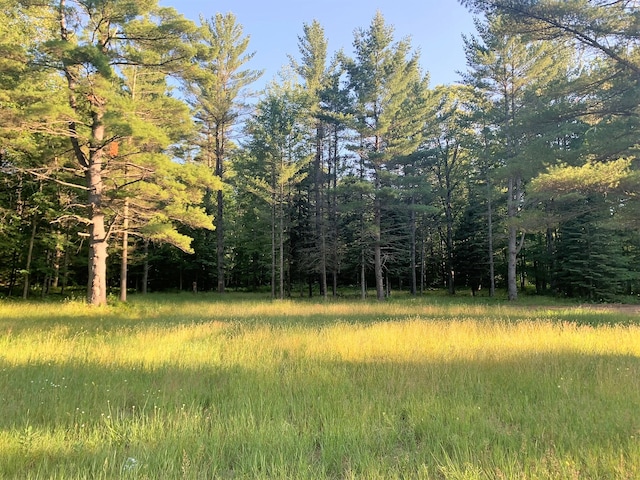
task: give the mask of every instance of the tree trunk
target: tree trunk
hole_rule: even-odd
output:
[[[517,217],[518,211],[518,206],[521,194],[520,189],[520,179],[516,177],[510,176],[508,180],[508,202],[507,206],[508,216],[508,275],[507,279],[508,283],[508,300],[516,300],[518,295],[517,280],[517,257],[524,243],[524,233],[521,234],[520,242],[518,242],[517,235],[517,228],[514,222]]]
[[[32,227],[27,256],[24,274],[23,295],[22,294],[23,299],[27,300],[30,284],[30,271],[32,259],[35,240],[37,229],[37,215],[34,214],[32,221]]]
[[[149,239],[145,238],[144,240],[143,249],[144,257],[143,270],[141,290],[141,294],[146,295],[148,290],[148,282],[150,265],[149,264]]]
[[[224,235],[225,237],[224,229],[225,229],[223,216],[224,212],[223,203],[223,194],[222,190],[217,190],[217,212],[216,225],[217,247],[217,289],[218,293],[225,293],[225,248]]]
[[[337,296],[338,275],[339,265],[339,255],[338,250],[339,244],[337,218],[337,199],[338,157],[338,148],[339,140],[338,127],[334,126],[333,138],[331,147],[332,153],[330,156],[333,166],[333,173],[331,170],[331,161],[329,165],[329,181],[331,189],[328,198],[330,203],[328,208],[330,217],[331,247],[332,251],[331,256],[331,265],[333,281],[332,292],[333,297]]]
[[[217,291],[224,294],[225,288],[225,235],[224,212],[224,205],[223,190],[217,190],[217,217],[215,220],[217,244],[216,248],[217,256]],[[226,124],[216,124],[215,153],[216,159],[215,174],[222,180],[224,173],[225,137]]]
[[[425,252],[424,231],[421,236],[421,240],[420,263],[420,293],[421,297],[424,293],[425,287]]]
[[[122,253],[120,279],[120,301],[125,302],[127,301],[127,283],[128,261],[128,238],[129,216],[129,200],[127,197],[124,202],[123,215],[124,215],[123,224]]]
[[[69,233],[68,228],[65,232],[65,239],[63,257],[62,274],[62,278],[60,294],[63,295],[67,286],[68,281],[69,265],[70,261],[69,256],[70,258],[69,251]]]
[[[63,256],[63,246],[61,245],[59,240],[62,232],[57,231],[56,234],[57,239],[56,243],[54,256],[53,263],[53,272],[51,284],[51,287],[58,288],[59,282],[61,263]]]
[[[451,192],[447,190],[446,211],[446,260],[448,293],[451,295],[455,295],[455,274],[453,264],[453,215],[451,202],[450,198]]]
[[[382,261],[381,228],[381,202],[380,198],[381,182],[378,174],[376,171],[375,182],[374,215],[374,268],[376,284],[376,294],[378,300],[384,300],[385,296],[384,285],[384,281]]]
[[[90,239],[89,254],[89,282],[87,295],[88,303],[95,306],[106,305],[107,301],[106,271],[107,249],[108,245],[105,239],[106,233],[104,226],[104,214],[92,215],[92,223],[89,230]]]
[[[516,247],[517,237],[517,231],[516,226],[512,223],[516,216],[515,191],[515,179],[511,176],[508,180],[508,204],[507,208],[508,212],[508,269],[507,273],[508,293],[508,300],[516,300],[518,295],[517,286],[517,275],[516,271],[517,255]]]
[[[284,211],[283,204],[281,201],[279,211],[279,298],[284,300],[284,281],[285,277],[284,262]]]
[[[490,297],[495,297],[495,273],[493,243],[493,230],[492,207],[492,199],[491,182],[487,178],[487,205],[488,227],[488,252],[490,283]]]
[[[41,294],[41,298],[45,298],[45,296],[49,294],[52,280],[51,274],[48,271],[44,276],[42,284]],[[46,258],[46,265],[50,265],[52,257],[51,251],[47,251]]]
[[[85,178],[88,191],[87,205],[89,212],[89,246],[87,299],[90,305],[98,306],[107,304],[106,284],[107,236],[104,213],[102,207],[103,183],[102,178],[104,138],[105,132],[103,121],[104,106],[106,101],[90,91],[83,94],[91,101],[92,115],[90,126],[91,132],[88,157],[83,149],[79,139],[76,122],[72,120],[68,123],[69,136],[75,156],[78,162],[85,170]],[[64,71],[68,86],[68,100],[70,108],[77,113],[80,109],[77,100],[77,78],[79,74],[79,65],[68,65]],[[69,42],[73,34],[67,27],[66,1],[60,0],[60,33],[62,42]]]
[[[417,282],[416,259],[416,224],[415,203],[415,199],[412,195],[411,201],[410,222],[410,258],[411,280],[411,295],[416,297],[417,291]]]
[[[272,208],[272,228],[271,235],[272,239],[271,252],[272,261],[271,272],[271,296],[274,300],[276,297],[276,267],[277,263],[276,254],[276,207],[275,202]]]
[[[546,266],[546,275],[548,282],[549,287],[554,293],[557,289],[556,275],[554,273],[556,270],[554,250],[554,231],[549,227],[546,232],[546,246],[548,259],[548,263]]]
[[[319,251],[320,291],[321,296],[325,299],[327,298],[327,258],[324,213],[324,200],[322,166],[322,156],[323,150],[322,139],[324,135],[322,125],[319,121],[316,127],[316,149],[314,169],[315,171],[315,186],[314,190],[315,202],[315,216],[316,238],[316,244]]]
[[[107,301],[106,263],[108,254],[107,232],[105,228],[105,217],[102,207],[103,181],[102,176],[103,160],[102,143],[104,139],[104,127],[102,123],[102,115],[98,113],[93,113],[92,142],[90,150],[89,166],[86,173],[87,186],[89,190],[88,201],[90,211],[89,242],[89,281],[87,297],[89,304],[96,306],[106,305]]]
[[[361,298],[364,299],[367,297],[366,272],[364,248],[361,252],[361,267],[360,276],[361,294]]]

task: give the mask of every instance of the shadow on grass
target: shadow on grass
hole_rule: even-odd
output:
[[[522,473],[546,463],[558,479],[569,461],[586,479],[616,476],[610,458],[624,459],[627,474],[640,470],[639,444],[640,426],[640,361],[637,357],[564,353],[529,355],[505,361],[498,360],[407,363],[306,360],[285,355],[272,367],[257,368],[205,366],[190,369],[169,365],[151,367],[109,368],[83,363],[9,365],[0,361],[0,441],[6,444],[0,458],[0,472],[20,479],[31,471],[33,478],[49,478],[62,471],[69,478],[111,478],[122,474],[129,457],[151,478],[182,478],[190,470],[192,478],[241,477],[338,478],[353,474],[366,476],[376,472],[412,477],[428,474],[445,476],[442,469],[474,465],[489,478],[511,468]]]
[[[418,319],[430,321],[448,320],[502,321],[510,323],[539,319],[544,321],[572,323],[591,326],[640,324],[640,306],[594,306],[563,302],[523,303],[506,303],[500,300],[453,297],[404,297],[386,302],[351,300],[291,299],[283,301],[265,299],[262,294],[223,294],[160,294],[134,297],[130,303],[117,303],[105,308],[93,308],[81,304],[25,303],[16,308],[3,310],[0,303],[0,331],[18,333],[29,329],[50,330],[61,328],[71,331],[81,328],[90,331],[108,331],[149,327],[160,328],[173,328],[178,325],[197,324],[219,321],[255,326],[263,325],[276,327],[298,325],[323,327],[338,322],[367,325],[379,322],[390,322]]]

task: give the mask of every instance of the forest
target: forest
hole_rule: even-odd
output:
[[[432,86],[419,58],[436,46],[412,44],[409,38],[398,38],[380,11],[364,26],[354,25],[353,44],[331,53],[322,24],[310,19],[291,42],[290,65],[261,92],[253,88],[263,72],[247,67],[254,54],[249,35],[232,13],[202,16],[198,24],[152,0],[58,0],[54,1],[0,0],[0,297],[86,294],[88,304],[104,305],[111,296],[124,301],[130,292],[260,290],[276,298],[299,296],[373,295],[381,300],[401,289],[418,296],[432,289],[488,295],[504,290],[510,301],[525,293],[573,297],[595,302],[629,300],[640,295],[640,177],[638,166],[640,119],[640,9],[637,0],[462,0],[476,16],[476,32],[464,37],[466,65],[457,84]]]

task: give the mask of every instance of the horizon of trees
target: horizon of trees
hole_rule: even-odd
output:
[[[297,295],[335,296],[347,286],[365,297],[372,288],[380,301],[399,288],[417,295],[434,288],[471,291],[505,289],[511,301],[524,291],[606,301],[638,294],[640,287],[639,171],[640,55],[637,2],[535,0],[525,3],[506,0],[461,1],[477,14],[475,34],[463,37],[467,66],[458,84],[431,86],[411,39],[397,39],[381,12],[354,33],[352,52],[329,52],[323,28],[316,20],[303,26],[288,67],[259,94],[250,89],[262,73],[246,67],[252,56],[248,37],[233,14],[217,14],[196,24],[153,0],[140,3],[120,0],[28,2],[0,1],[0,245],[0,288],[5,296],[43,295],[86,287],[89,304],[104,305],[111,289],[125,302],[127,291],[265,289],[275,298]]]

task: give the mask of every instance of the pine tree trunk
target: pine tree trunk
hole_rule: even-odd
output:
[[[280,203],[279,216],[279,298],[284,300],[284,279],[285,275],[284,264],[284,212],[283,205],[284,204]]]
[[[360,276],[361,294],[361,298],[364,299],[367,297],[366,273],[365,260],[365,254],[363,249],[361,252],[361,267]]]
[[[107,295],[106,268],[108,243],[105,225],[105,217],[102,207],[103,181],[102,176],[103,160],[102,143],[104,139],[104,128],[101,114],[94,113],[92,132],[92,143],[89,161],[89,166],[86,173],[86,178],[88,190],[88,202],[90,209],[89,244],[89,281],[87,297],[89,304],[96,306],[107,305]]]
[[[415,203],[415,199],[412,195],[411,201],[410,222],[410,254],[411,284],[411,295],[415,297],[417,293],[416,248],[416,224]]]
[[[487,179],[487,206],[488,228],[488,252],[490,284],[490,297],[495,297],[495,273],[493,245],[493,227],[492,200],[491,183],[489,179]]]
[[[56,248],[53,265],[53,275],[51,285],[55,290],[59,286],[60,266],[60,262],[62,258],[62,251],[58,248]]]
[[[276,206],[275,203],[272,207],[271,238],[271,255],[272,259],[271,272],[271,296],[274,300],[276,297],[276,273],[277,269],[276,246]]]
[[[68,281],[69,265],[69,233],[68,228],[65,233],[65,239],[63,256],[62,273],[62,278],[60,294],[63,295],[66,289]]]
[[[450,199],[450,191],[447,192],[446,217],[446,254],[447,272],[446,271],[447,278],[448,292],[451,296],[455,294],[455,274],[453,264],[453,214]]]
[[[379,176],[376,171],[375,183],[374,214],[374,268],[376,284],[376,294],[378,300],[384,300],[385,296],[384,285],[384,281],[382,261],[381,218],[381,203],[380,196],[381,184]]]
[[[314,171],[315,169],[315,186],[314,190],[315,200],[315,216],[316,238],[317,246],[319,253],[320,293],[323,298],[327,299],[327,256],[323,201],[324,195],[323,189],[322,160],[322,154],[323,150],[322,141],[323,133],[322,124],[318,123],[316,127],[316,149]]]
[[[32,227],[27,256],[25,268],[23,290],[22,298],[26,300],[28,296],[30,285],[30,271],[32,260],[33,255],[33,251],[37,229],[37,217],[35,214],[32,219]]]
[[[337,211],[337,199],[338,157],[338,146],[339,142],[338,127],[334,127],[332,146],[331,147],[333,152],[330,156],[333,164],[333,172],[329,171],[330,183],[331,189],[328,196],[330,204],[329,206],[330,218],[331,244],[332,251],[331,256],[332,265],[331,265],[333,281],[332,292],[333,297],[337,296],[338,275],[339,263],[339,256],[338,249],[339,245],[337,220],[338,216]]]
[[[421,297],[424,293],[425,287],[425,252],[424,231],[421,236],[421,240],[420,263],[420,293]]]
[[[554,233],[552,229],[548,228],[546,232],[546,246],[548,259],[548,264],[545,266],[546,270],[546,275],[548,282],[549,287],[553,293],[557,290],[557,286],[556,275],[553,273],[556,271],[556,267],[555,262],[556,258],[554,254]]]
[[[128,239],[129,217],[129,199],[127,197],[124,203],[123,213],[124,217],[123,224],[122,253],[120,279],[120,301],[125,302],[127,301],[127,284],[128,262]]]
[[[517,213],[516,192],[516,179],[511,175],[508,180],[508,201],[507,205],[508,215],[508,260],[507,272],[508,292],[508,299],[512,301],[517,299],[518,294],[517,283],[517,274],[516,270],[517,262],[517,229],[513,222],[514,222]]]
[[[146,295],[148,290],[148,283],[150,266],[149,261],[149,241],[146,237],[144,240],[143,249],[144,258],[141,290],[141,294]]]
[[[220,189],[217,193],[217,210],[216,225],[217,247],[217,289],[218,293],[225,293],[225,244],[224,240],[225,236],[225,228],[223,214],[224,214],[223,201],[223,193]]]
[[[224,293],[225,289],[225,235],[224,212],[224,199],[222,190],[217,190],[217,216],[215,220],[217,244],[216,246],[217,258],[217,289],[218,293]],[[223,124],[216,124],[215,150],[216,160],[215,174],[222,180],[224,173],[225,137],[225,130],[226,126]]]
[[[78,163],[85,169],[85,179],[88,192],[87,205],[89,212],[89,249],[87,299],[90,305],[98,306],[107,304],[106,262],[107,258],[107,233],[105,227],[105,219],[102,207],[103,183],[102,178],[104,138],[105,132],[103,121],[103,109],[106,101],[89,91],[83,93],[90,102],[92,113],[90,126],[91,130],[88,157],[79,141],[76,122],[72,120],[68,123],[69,136]],[[68,100],[70,108],[75,112],[79,112],[81,108],[77,101],[77,94],[79,69],[78,65],[68,65],[64,71],[68,86],[69,95]],[[62,42],[69,42],[73,35],[71,31],[67,29],[66,1],[60,0],[60,33]]]

